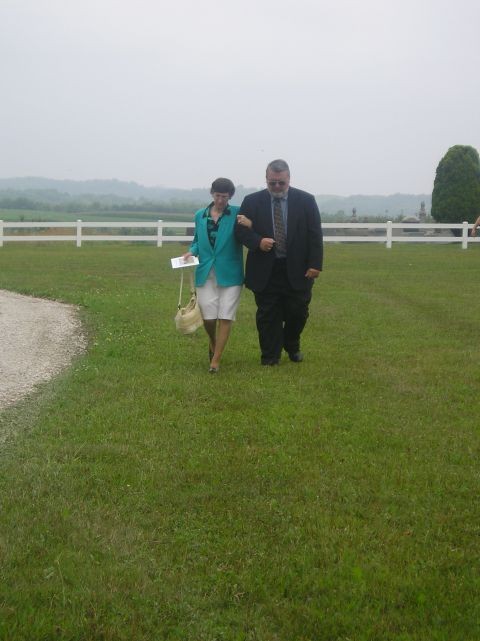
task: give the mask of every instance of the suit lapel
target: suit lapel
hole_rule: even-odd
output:
[[[207,216],[202,216],[201,221],[201,244],[203,251],[207,251],[211,254],[214,254],[208,237],[207,220]]]
[[[268,190],[264,190],[263,194],[261,196],[262,201],[260,210],[265,212],[264,222],[266,231],[266,237],[274,238],[274,233],[272,215],[272,204],[270,192]]]
[[[295,235],[296,231],[297,222],[298,200],[297,193],[293,188],[289,188],[288,195],[287,226],[287,246],[291,243]]]

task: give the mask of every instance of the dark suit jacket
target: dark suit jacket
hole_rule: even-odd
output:
[[[289,282],[294,290],[309,289],[312,285],[312,280],[304,277],[308,268],[322,270],[323,248],[323,241],[319,209],[312,194],[290,187],[288,191],[287,240],[287,270]],[[270,192],[266,189],[245,197],[239,211],[253,221],[252,230],[236,223],[235,230],[236,238],[248,248],[245,283],[247,287],[255,292],[261,292],[267,285],[275,259],[275,251],[265,252],[259,248],[261,239],[265,237],[274,238]]]

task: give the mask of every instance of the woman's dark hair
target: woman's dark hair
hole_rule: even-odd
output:
[[[230,179],[221,177],[214,180],[211,186],[210,194],[213,194],[214,192],[221,193],[228,193],[232,197],[235,192],[235,187],[233,183]]]

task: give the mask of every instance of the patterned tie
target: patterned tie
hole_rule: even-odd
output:
[[[273,208],[274,218],[274,225],[275,247],[277,256],[286,256],[286,235],[285,228],[282,211],[281,200],[280,198],[274,198],[274,204]]]

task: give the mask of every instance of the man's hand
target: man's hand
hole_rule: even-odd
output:
[[[320,272],[319,270],[313,268],[309,268],[305,274],[305,277],[309,279],[315,279],[319,276]]]
[[[276,241],[272,238],[262,238],[259,246],[262,251],[267,252],[271,251]]]

